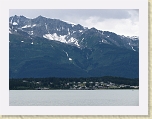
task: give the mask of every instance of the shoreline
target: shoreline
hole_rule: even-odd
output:
[[[139,90],[139,89],[94,89],[94,90]],[[45,91],[49,91],[49,90],[64,90],[64,89],[49,89],[49,90],[45,90]],[[28,91],[35,91],[35,90],[27,89]],[[65,89],[65,90],[69,91],[69,90],[74,91],[74,90],[71,90],[71,89]],[[18,90],[9,90],[9,91],[18,91]],[[93,91],[93,90],[86,90],[86,91]],[[42,90],[37,90],[37,91],[42,91]],[[20,91],[24,91],[24,90],[20,90]],[[79,89],[78,91],[80,91]],[[44,90],[43,90],[44,91]],[[84,90],[83,90],[84,91]]]

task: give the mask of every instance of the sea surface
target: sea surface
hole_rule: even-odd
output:
[[[10,90],[9,93],[9,106],[139,106],[139,90]]]

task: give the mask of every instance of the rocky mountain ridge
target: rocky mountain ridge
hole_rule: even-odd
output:
[[[76,24],[70,24],[65,22],[58,19],[54,19],[46,18],[42,16],[38,16],[37,18],[31,19],[27,18],[23,16],[16,16],[16,15],[9,18],[9,27],[10,25],[9,32],[12,34],[21,34],[27,36],[31,38],[36,36],[39,37],[57,41],[68,44],[76,46],[80,48],[88,47],[85,41],[88,37],[91,38],[89,37],[95,36],[96,38],[96,42],[98,43],[102,43],[111,45],[115,45],[119,47],[122,47],[133,50],[134,51],[139,51],[139,39],[137,36],[129,37],[122,36],[108,31],[104,31],[98,30],[94,28],[89,29],[86,27],[84,27],[79,24],[75,25]]]
[[[110,76],[114,76],[132,78],[139,78],[139,37],[127,37],[116,34],[108,31],[104,31],[98,30],[94,28],[89,29],[78,24],[76,25],[67,23],[58,19],[53,19],[47,18],[40,16],[36,18],[32,19],[27,18],[23,16],[16,16],[16,15],[9,18],[9,74],[10,78],[23,78],[34,77],[32,78],[41,77],[91,77]]]

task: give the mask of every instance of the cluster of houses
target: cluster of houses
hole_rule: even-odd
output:
[[[57,85],[52,82],[49,82],[48,86],[45,86],[42,84],[43,83],[39,81],[39,82],[32,81],[31,83],[33,83],[37,85],[38,86],[34,89],[38,90],[42,90],[57,89],[63,89],[78,90],[91,90],[106,89],[139,89],[139,86],[134,86],[121,84],[117,84],[110,82],[107,83],[103,82],[61,82]],[[27,81],[22,81],[25,82]]]
[[[139,89],[139,86],[133,86],[121,84],[120,85],[110,82],[106,83],[102,82],[87,82],[89,83],[85,82],[80,83],[82,82],[78,82],[77,84],[73,84],[73,86],[70,86],[71,91],[72,89],[75,90],[90,90],[105,89]],[[67,85],[70,85],[70,83],[67,83]]]

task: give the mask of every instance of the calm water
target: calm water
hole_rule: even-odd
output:
[[[139,106],[139,90],[10,90],[9,93],[9,105],[12,106]]]

